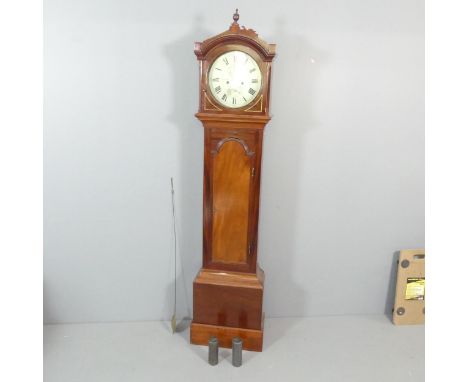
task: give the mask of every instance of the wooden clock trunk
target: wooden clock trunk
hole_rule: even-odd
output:
[[[240,337],[243,341],[243,349],[261,351],[263,342],[263,306],[264,274],[257,262],[258,223],[263,130],[270,118],[268,114],[270,69],[275,46],[260,40],[254,31],[240,28],[236,19],[229,30],[201,43],[196,43],[195,52],[200,62],[200,108],[196,115],[204,127],[204,182],[203,205],[203,265],[193,283],[193,320],[191,326],[191,343],[206,345],[212,336],[217,337],[220,347],[230,347],[233,337]],[[224,108],[215,101],[207,85],[207,74],[211,64],[221,53],[239,49],[247,53],[256,60],[262,72],[262,88],[252,103],[241,109]]]

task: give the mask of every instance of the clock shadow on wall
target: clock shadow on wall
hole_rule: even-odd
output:
[[[315,115],[315,104],[317,97],[316,86],[320,65],[325,60],[325,53],[312,46],[304,36],[288,32],[289,23],[282,17],[275,17],[272,32],[263,36],[266,40],[277,44],[277,55],[273,63],[271,91],[271,120],[265,131],[263,162],[259,248],[261,260],[267,275],[266,281],[265,312],[271,317],[302,317],[312,311],[315,304],[307,294],[305,288],[298,283],[294,272],[305,267],[299,254],[300,250],[308,254],[307,264],[312,264],[313,269],[306,269],[306,273],[312,276],[320,267],[320,253],[314,253],[311,248],[297,248],[299,228],[302,232],[307,231],[307,235],[313,237],[320,233],[312,231],[314,227],[299,227],[298,216],[304,204],[312,203],[311,197],[307,195],[307,188],[303,183],[305,177],[315,177],[315,174],[305,173],[303,167],[307,150],[306,137],[318,128],[319,122]],[[289,328],[285,327],[271,339],[265,334],[266,344],[279,338]],[[315,315],[324,314],[316,310]]]
[[[166,90],[172,93],[172,108],[167,115],[168,120],[176,130],[178,141],[175,149],[178,159],[179,167],[174,175],[175,180],[176,212],[178,240],[177,244],[178,250],[178,274],[176,282],[177,288],[177,332],[182,332],[189,342],[188,331],[192,314],[192,281],[201,264],[200,255],[202,248],[202,227],[203,163],[203,130],[194,115],[197,110],[198,100],[198,64],[194,58],[193,47],[197,35],[205,36],[210,33],[202,28],[202,16],[197,16],[194,20],[191,32],[165,46],[164,51],[171,69],[171,89]],[[166,306],[164,310],[172,311],[174,302],[174,283],[166,287]]]
[[[310,68],[310,59],[313,49],[302,37],[288,34],[285,22],[278,20],[270,31],[262,29],[260,36],[269,42],[277,44],[277,56],[273,62],[271,92],[271,111],[272,119],[266,127],[263,155],[259,232],[259,261],[267,274],[264,309],[266,317],[300,317],[304,315],[304,306],[309,304],[303,288],[294,281],[293,268],[301,268],[300,259],[296,258],[295,240],[297,227],[298,197],[300,190],[301,159],[305,150],[304,137],[315,125],[313,114],[314,96],[313,85],[317,67]],[[192,282],[201,266],[202,242],[203,160],[203,126],[194,116],[198,109],[198,79],[199,66],[194,53],[194,43],[217,34],[204,28],[204,18],[199,15],[194,18],[193,26],[186,34],[166,46],[165,53],[171,66],[173,107],[167,118],[177,131],[179,142],[177,152],[180,166],[175,176],[179,203],[177,207],[180,271],[177,279],[178,319],[184,318],[177,329],[189,343],[188,321],[192,314]],[[268,321],[265,328],[265,351],[291,327],[278,327],[274,332],[269,330]],[[303,80],[292,84],[290,80],[292,63],[288,60],[295,60],[294,65],[306,66],[301,72]],[[174,284],[167,286],[167,310],[172,308]],[[249,23],[246,27],[257,28]],[[249,19],[255,19],[254,15],[249,15]],[[285,302],[285,308],[280,307]]]
[[[179,166],[178,171],[175,175],[176,210],[178,237],[178,274],[176,282],[177,286],[177,317],[180,321],[177,325],[177,332],[181,332],[189,343],[188,330],[192,316],[192,282],[201,265],[202,238],[203,158],[203,129],[200,123],[194,116],[198,109],[198,63],[194,54],[194,42],[199,38],[207,36],[211,33],[202,27],[203,17],[199,15],[194,18],[191,31],[169,44],[165,46],[164,52],[168,59],[171,72],[172,86],[168,91],[172,91],[172,107],[167,118],[177,131],[178,141],[177,153]],[[174,283],[166,287],[166,310],[172,311],[174,302]]]

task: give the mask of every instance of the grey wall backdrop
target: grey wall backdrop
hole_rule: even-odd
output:
[[[269,316],[294,316],[360,314],[382,314],[388,305],[393,258],[399,248],[424,247],[424,2],[420,0],[331,0],[158,2],[153,0],[45,0],[45,61],[44,318],[46,322],[73,322],[169,319],[172,313],[173,266],[171,219],[170,176],[175,178],[179,242],[178,277],[178,316],[191,316],[192,281],[201,264],[202,234],[202,183],[203,131],[193,114],[197,111],[198,66],[192,44],[228,29],[234,8],[239,7],[240,23],[257,30],[264,39],[277,45],[278,56],[274,62],[271,109],[273,117],[265,132],[261,201],[259,260],[266,273],[265,313]]]

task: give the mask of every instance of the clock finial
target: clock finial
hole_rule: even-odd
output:
[[[239,19],[238,9],[236,7],[236,11],[233,15],[233,19],[235,24],[237,24],[237,22]]]
[[[238,9],[236,9],[236,11],[233,15],[233,20],[234,20],[230,27],[229,31],[236,33],[240,31],[240,27],[238,23],[236,22],[239,20],[239,16]]]

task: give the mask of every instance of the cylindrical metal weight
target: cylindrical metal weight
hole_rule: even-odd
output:
[[[233,366],[238,367],[242,366],[242,339],[241,339],[237,337],[232,340],[232,362]]]
[[[208,356],[208,360],[209,364],[214,366],[218,364],[218,341],[216,337],[211,337],[208,344],[209,351]]]

